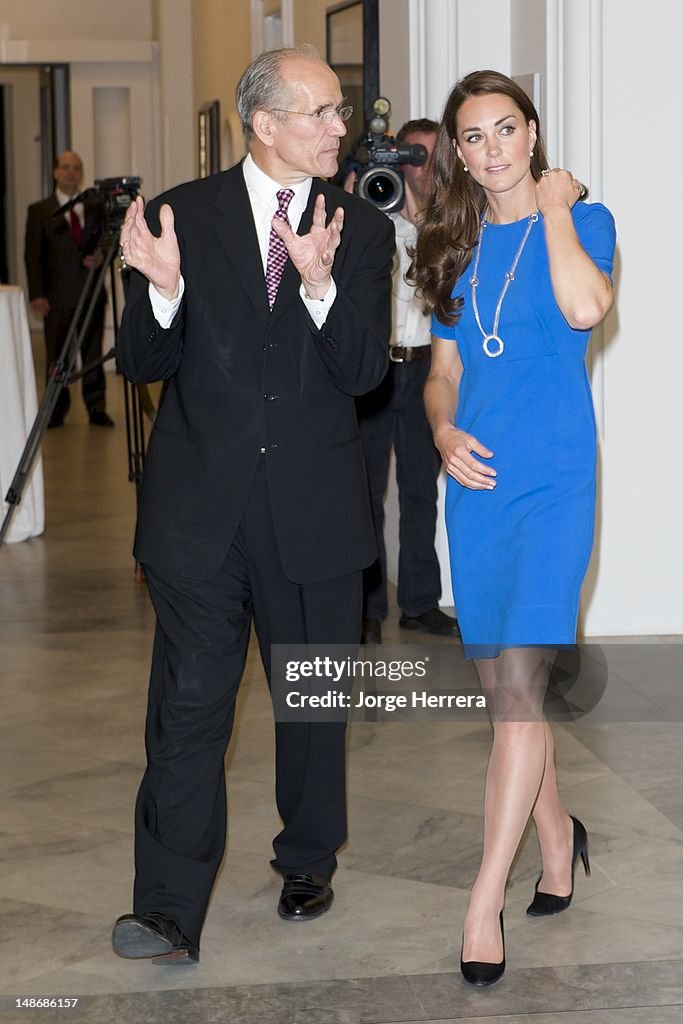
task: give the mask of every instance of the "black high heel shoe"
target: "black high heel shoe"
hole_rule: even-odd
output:
[[[503,917],[502,910],[499,917],[503,947],[503,960],[498,963],[490,963],[474,961],[464,962],[462,958],[462,945],[461,950],[460,967],[462,975],[467,982],[478,987],[490,986],[500,979],[504,973],[506,965],[505,954],[505,943]]]
[[[532,902],[526,910],[527,915],[538,917],[554,915],[567,909],[571,904],[574,888],[574,872],[577,860],[580,856],[587,877],[591,874],[588,853],[588,839],[586,830],[583,824],[575,817],[570,816],[573,823],[573,844],[571,874],[571,893],[567,896],[560,896],[539,891],[538,886],[541,879],[537,881]]]

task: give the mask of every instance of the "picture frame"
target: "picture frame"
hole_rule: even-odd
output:
[[[203,178],[219,172],[221,168],[220,108],[219,100],[213,100],[203,105],[200,109],[198,115],[198,177]]]

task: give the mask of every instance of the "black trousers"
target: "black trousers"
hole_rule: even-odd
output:
[[[391,449],[395,449],[400,518],[399,532],[398,605],[406,615],[417,616],[438,604],[441,593],[440,569],[434,546],[437,506],[437,483],[440,461],[426,416],[423,393],[431,362],[427,359],[409,363],[391,363],[382,385],[356,401],[368,478],[371,505],[379,557],[364,573],[364,615],[384,621],[388,611],[385,543],[384,538],[384,501],[388,481]]]
[[[59,357],[71,323],[75,309],[52,309],[44,319],[44,325],[46,348],[46,378],[49,379],[49,371]],[[81,343],[80,353],[83,367],[102,355],[102,342],[104,326],[105,306],[103,301],[96,306],[87,331]],[[105,374],[101,364],[81,378],[82,396],[89,413],[105,410]],[[70,407],[70,395],[68,387],[64,387],[60,391],[54,414],[56,418],[63,418]]]
[[[280,560],[270,507],[264,457],[258,465],[241,524],[218,575],[205,582],[170,576],[146,566],[150,592],[157,616],[146,729],[147,767],[137,799],[136,816],[134,912],[159,911],[171,916],[192,941],[198,942],[214,880],[224,853],[227,820],[224,758],[233,725],[237,692],[244,667],[252,617],[269,683],[271,643],[353,644],[357,650],[361,621],[361,572],[312,584],[295,584],[285,576]],[[335,852],[346,839],[345,723],[276,722],[276,801],[284,826],[274,841],[274,868],[283,873],[302,871],[330,878],[336,866]]]

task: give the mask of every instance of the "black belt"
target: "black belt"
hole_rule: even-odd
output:
[[[431,345],[425,345],[416,347],[398,346],[389,346],[389,356],[391,361],[397,363],[412,362],[431,358]]]

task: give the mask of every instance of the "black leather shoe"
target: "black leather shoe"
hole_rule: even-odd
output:
[[[115,953],[124,958],[139,959],[151,959],[153,963],[195,963],[199,961],[199,951],[197,946],[189,941],[172,919],[161,913],[149,912],[141,915],[127,914],[117,918],[112,933],[112,946]]]
[[[333,892],[328,880],[322,877],[303,873],[293,873],[284,876],[284,883],[277,909],[279,916],[286,920],[308,920],[316,918],[328,911],[333,901]]]
[[[588,854],[588,841],[587,832],[583,824],[571,815],[573,826],[573,842],[571,872],[571,890],[569,896],[559,896],[554,894],[542,892],[537,889],[541,878],[537,881],[532,902],[526,910],[527,915],[536,917],[549,916],[562,912],[570,906],[572,900],[574,888],[574,873],[577,860],[580,856],[584,867],[585,875],[590,876],[590,866]]]
[[[459,636],[460,632],[457,619],[446,614],[438,608],[434,607],[418,616],[413,617],[403,614],[399,621],[400,628],[429,634],[445,636]]]
[[[374,645],[382,643],[382,634],[380,621],[371,617],[367,617],[363,619],[361,639],[361,645]]]
[[[505,954],[505,942],[502,910],[499,917],[503,944],[503,960],[498,963],[492,963],[473,961],[464,962],[462,958],[462,948],[460,963],[461,973],[467,982],[477,987],[483,987],[490,986],[501,978],[504,974],[506,965]]]
[[[104,411],[94,411],[90,413],[89,418],[90,424],[105,427],[114,427],[114,422],[108,414]]]

